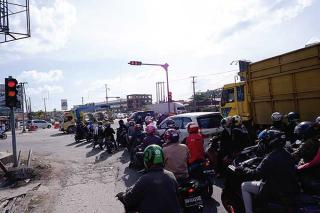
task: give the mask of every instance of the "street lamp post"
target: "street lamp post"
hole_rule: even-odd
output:
[[[143,63],[139,61],[131,61],[127,64],[134,65],[142,65],[155,66],[159,66],[163,68],[166,72],[167,89],[168,106],[168,115],[170,112],[170,106],[171,98],[170,98],[171,96],[169,90],[169,85],[168,74],[168,70],[169,64],[165,63],[166,64],[157,64],[147,63]]]

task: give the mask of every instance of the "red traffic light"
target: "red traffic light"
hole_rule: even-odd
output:
[[[8,87],[12,88],[15,87],[17,82],[15,81],[17,80],[9,80],[7,84],[8,86]]]
[[[8,91],[8,96],[11,97],[15,97],[16,96],[16,92],[14,91]]]
[[[142,62],[140,61],[131,61],[127,64],[134,65],[142,65]]]

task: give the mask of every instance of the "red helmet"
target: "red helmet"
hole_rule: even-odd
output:
[[[198,133],[199,131],[199,127],[195,122],[191,122],[189,123],[188,123],[186,127],[187,127],[187,130],[189,134],[194,133]]]
[[[151,124],[147,125],[147,126],[145,130],[148,135],[154,135],[156,132],[156,128]]]
[[[175,143],[179,141],[179,132],[175,129],[168,129],[164,134],[164,138],[165,142],[170,143]]]

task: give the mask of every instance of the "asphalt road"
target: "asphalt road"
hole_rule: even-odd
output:
[[[97,148],[93,149],[91,143],[85,142],[75,143],[72,135],[63,134],[55,129],[41,129],[34,132],[21,134],[17,131],[17,148],[22,151],[22,156],[26,157],[30,148],[33,152],[33,161],[37,163],[41,163],[50,165],[50,172],[48,171],[41,180],[42,185],[38,193],[34,195],[33,203],[29,212],[107,212],[112,213],[125,212],[120,202],[115,199],[115,194],[134,184],[137,179],[140,175],[135,171],[128,168],[129,158],[127,151],[120,151],[111,155]],[[221,187],[214,185],[214,192],[212,199],[205,201],[205,212],[225,212],[220,200]],[[9,133],[7,140],[0,140],[0,151],[11,151],[11,137]],[[116,129],[116,124],[112,126]]]

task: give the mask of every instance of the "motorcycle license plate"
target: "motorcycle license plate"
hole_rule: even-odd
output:
[[[204,170],[203,173],[206,174],[214,174],[214,170]]]
[[[188,198],[184,199],[185,205],[187,207],[199,205],[202,205],[202,200],[201,196],[197,196],[197,197]]]

